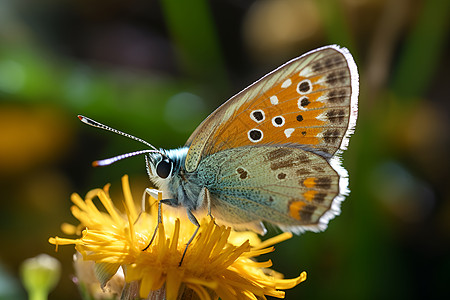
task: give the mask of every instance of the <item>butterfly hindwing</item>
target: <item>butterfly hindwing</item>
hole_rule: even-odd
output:
[[[307,229],[315,231],[323,230],[330,218],[339,213],[339,209],[336,204],[332,204],[334,199],[340,200],[342,196],[339,189],[340,179],[336,171],[327,163],[325,158],[312,152],[293,147],[292,146],[247,146],[224,150],[211,155],[201,161],[196,172],[198,178],[213,178],[205,184],[211,195],[212,212],[215,217],[238,228],[247,227],[256,228],[261,221],[267,221],[274,224],[287,231],[298,233]],[[214,177],[206,175],[214,173]],[[252,223],[256,226],[248,226]]]

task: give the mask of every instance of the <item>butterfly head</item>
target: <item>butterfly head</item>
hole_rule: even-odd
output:
[[[145,156],[146,160],[146,164],[147,172],[151,180],[160,187],[168,184],[168,183],[175,175],[179,174],[182,165],[183,165],[186,155],[188,149],[184,147],[179,149],[167,150],[162,149],[158,152],[149,153]]]

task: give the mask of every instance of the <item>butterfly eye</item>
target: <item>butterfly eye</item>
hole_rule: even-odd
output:
[[[173,167],[173,163],[170,159],[166,158],[165,158],[157,164],[156,168],[156,172],[159,177],[164,179],[170,176],[172,172]]]

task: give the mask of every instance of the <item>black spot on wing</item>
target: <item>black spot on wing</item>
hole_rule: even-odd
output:
[[[260,111],[255,111],[253,112],[252,113],[253,117],[258,121],[262,121],[264,118],[264,116],[262,112]]]
[[[238,168],[237,170],[236,168],[236,171],[240,176],[239,175],[240,179],[246,179],[248,176],[248,172],[246,171],[242,168]]]
[[[311,103],[307,97],[304,97],[302,98],[300,103],[302,107],[306,107],[307,106]]]
[[[286,178],[286,174],[284,173],[279,173],[277,176],[277,178],[281,180]]]

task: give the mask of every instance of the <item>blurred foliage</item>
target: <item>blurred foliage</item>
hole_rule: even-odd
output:
[[[135,142],[85,126],[78,121],[76,114],[82,114],[145,139],[158,147],[170,148],[181,146],[199,123],[226,99],[283,62],[319,46],[335,43],[349,48],[358,63],[361,85],[359,118],[356,131],[344,156],[344,164],[349,171],[351,194],[343,204],[341,216],[332,221],[326,232],[319,234],[307,233],[277,246],[277,257],[270,256],[276,269],[291,278],[304,269],[309,273],[305,284],[287,292],[286,299],[356,299],[379,298],[424,299],[443,298],[450,266],[450,163],[447,158],[450,149],[449,90],[450,49],[449,44],[450,0],[413,1],[409,0],[258,0],[185,1],[165,0],[108,1],[66,0],[0,0],[0,187],[1,191],[0,230],[2,245],[0,252],[0,296],[14,293],[13,299],[23,294],[7,282],[17,282],[19,265],[26,258],[45,252],[62,259],[63,278],[49,299],[79,299],[79,295],[70,279],[72,251],[66,247],[56,254],[46,239],[65,221],[71,221],[69,195],[73,192],[83,193],[108,182],[118,183],[122,174],[129,173],[137,197],[148,183],[142,158],[133,158],[105,168],[92,169],[90,161],[144,148]]]

